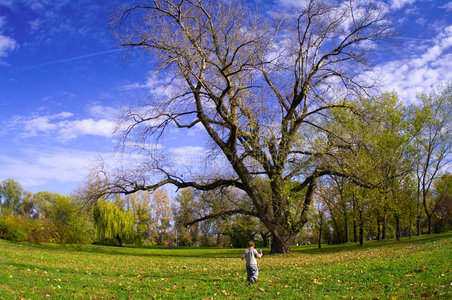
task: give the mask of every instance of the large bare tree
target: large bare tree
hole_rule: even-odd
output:
[[[162,157],[150,152],[142,166],[134,169],[105,176],[105,180],[95,183],[102,193],[131,193],[141,190],[154,190],[169,183],[179,188],[190,187],[204,191],[225,187],[231,187],[242,190],[250,199],[251,209],[237,208],[224,214],[240,213],[257,216],[272,235],[272,253],[288,253],[293,238],[307,221],[307,214],[318,178],[330,174],[345,174],[335,168],[332,157],[338,147],[344,149],[347,140],[336,138],[341,134],[329,131],[330,109],[348,108],[345,100],[358,93],[369,91],[370,85],[363,80],[369,56],[379,43],[391,34],[390,24],[385,18],[385,7],[372,1],[324,1],[320,0],[300,1],[301,5],[285,13],[260,15],[238,1],[170,0],[141,1],[122,8],[117,17],[117,32],[123,46],[150,50],[150,56],[159,66],[161,74],[170,78],[170,86],[163,92],[154,94],[147,104],[128,111],[120,125],[124,145],[133,140],[144,145],[152,138],[158,138],[170,128],[192,129],[201,127],[204,131],[223,171],[207,174],[206,170],[201,170],[202,176],[194,174],[182,176]],[[265,189],[257,177],[261,177],[268,185]],[[339,146],[331,140],[342,140]]]

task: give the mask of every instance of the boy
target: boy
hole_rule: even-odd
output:
[[[241,257],[242,260],[246,258],[246,260],[247,280],[251,282],[251,283],[255,283],[257,281],[258,273],[257,259],[255,258],[260,258],[264,255],[263,254],[261,249],[259,252],[254,248],[256,244],[252,241],[248,241],[248,249],[245,250]]]

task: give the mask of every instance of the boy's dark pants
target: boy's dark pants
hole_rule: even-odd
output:
[[[248,265],[250,266],[246,266],[247,274],[247,280],[251,282],[256,282],[258,277],[258,269],[257,265]]]

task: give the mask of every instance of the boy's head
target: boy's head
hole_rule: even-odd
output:
[[[255,245],[254,241],[250,240],[248,243],[248,248],[256,247],[255,246]]]

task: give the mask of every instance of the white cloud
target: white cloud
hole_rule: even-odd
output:
[[[59,127],[59,138],[65,140],[69,140],[74,139],[80,136],[89,135],[102,136],[108,138],[112,137],[115,124],[116,123],[109,120],[99,120],[87,119],[78,120],[60,122],[56,125]]]
[[[187,167],[191,167],[200,166],[207,161],[207,153],[204,147],[198,146],[184,146],[182,147],[172,148],[168,150],[171,154],[171,158],[172,164]]]
[[[58,127],[56,123],[52,123],[53,120],[63,119],[72,117],[74,115],[69,112],[63,112],[58,114],[52,115],[42,116],[38,116],[30,118],[27,118],[23,116],[16,118],[18,124],[23,124],[24,133],[21,135],[25,137],[35,136],[41,133],[49,132],[57,129]]]
[[[44,22],[40,19],[39,18],[32,20],[28,22],[31,32],[36,32],[43,23]]]
[[[448,26],[441,31],[433,40],[428,43],[428,47],[418,47],[419,52],[404,59],[387,62],[379,65],[374,70],[380,84],[388,90],[395,90],[403,101],[408,102],[415,102],[417,93],[423,91],[427,92],[431,90],[438,84],[442,82],[452,82],[452,55],[452,26]]]
[[[3,34],[3,32],[2,28],[4,25],[6,21],[5,22],[5,17],[0,17],[0,57],[4,57],[8,56],[9,53],[13,51],[17,48],[17,44],[15,40],[14,39]]]
[[[279,0],[278,3],[284,7],[293,8],[293,7],[298,8],[306,8],[309,3],[309,1],[305,0]]]
[[[33,186],[51,183],[81,182],[83,179],[89,166],[94,162],[98,154],[93,152],[81,151],[59,148],[52,148],[43,150],[27,150],[19,158],[6,155],[0,155],[0,179],[13,178],[25,186]],[[29,147],[29,149],[38,149],[35,147]]]
[[[34,192],[48,190],[50,186],[54,193],[55,189],[64,194],[69,194],[82,185],[90,171],[91,168],[99,164],[100,160],[113,170],[122,166],[135,166],[142,157],[135,154],[131,154],[112,152],[102,152],[78,150],[69,148],[57,147],[49,147],[38,145],[23,144],[20,150],[12,153],[0,152],[0,181],[8,178],[12,178],[18,181],[26,189]]]
[[[132,84],[127,84],[123,86],[122,87],[123,90],[132,90],[146,88],[147,86],[146,84],[134,83],[130,83]]]
[[[148,89],[150,94],[159,98],[168,98],[176,96],[178,94],[185,84],[173,76],[171,76],[160,70],[155,71],[149,71],[147,75],[144,83],[132,83],[122,86],[122,90]]]
[[[441,6],[439,7],[443,9],[444,9],[449,12],[452,11],[452,1],[449,2]]]
[[[18,181],[27,190],[41,191],[47,189],[47,186],[56,186],[64,185],[65,193],[72,192],[83,183],[89,171],[89,168],[95,165],[99,158],[100,153],[96,152],[76,150],[67,148],[51,147],[44,148],[44,147],[27,146],[19,153],[14,153],[14,155],[4,154],[0,154],[0,181],[8,178],[12,178]],[[104,160],[112,164],[117,164],[119,156],[115,153],[102,153]]]
[[[408,4],[412,4],[417,0],[391,0],[391,8],[394,9],[400,9],[404,7],[404,6]]]
[[[49,115],[17,116],[11,119],[8,125],[9,130],[15,129],[21,131],[20,136],[24,138],[43,135],[44,136],[53,135],[57,140],[66,141],[87,135],[100,136],[108,138],[112,138],[116,122],[111,118],[96,119],[90,118],[71,120],[74,114],[69,112],[62,112],[57,114]],[[94,106],[92,112],[99,111],[102,108]],[[3,136],[6,132],[2,132]]]
[[[13,6],[13,0],[0,0],[0,6],[5,6],[9,8],[12,8]]]
[[[99,118],[100,116],[104,119],[111,120],[115,120],[118,118],[119,114],[119,110],[116,108],[109,106],[105,106],[98,104],[93,104],[89,106],[88,111],[89,115],[94,118]]]
[[[17,45],[15,40],[9,37],[2,35],[0,35],[0,57],[5,57],[16,48],[16,44]]]
[[[189,156],[194,155],[199,155],[205,152],[205,150],[203,147],[197,146],[183,146],[185,147],[172,148],[169,150],[173,153],[177,155],[185,155]]]

